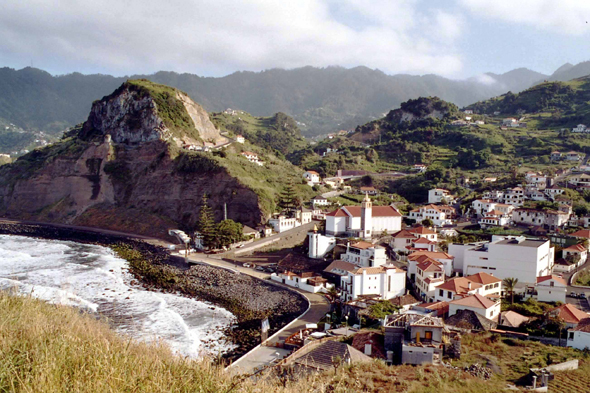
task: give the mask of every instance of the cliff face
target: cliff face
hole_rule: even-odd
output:
[[[163,107],[150,91],[136,90],[131,86],[124,85],[113,94],[94,103],[88,119],[81,129],[72,131],[63,141],[25,156],[14,163],[0,168],[0,215],[7,217],[86,225],[122,230],[150,235],[164,236],[171,227],[192,228],[196,222],[203,194],[208,194],[210,204],[218,219],[223,219],[223,204],[227,204],[228,218],[253,226],[264,220],[257,194],[229,174],[227,170],[206,153],[192,153],[200,165],[187,170],[180,167],[179,162],[187,153],[178,148],[181,144],[205,140],[224,141],[204,110],[181,93],[175,91]],[[175,111],[183,111],[184,117],[176,118]],[[183,122],[190,122],[185,133],[182,128]]]

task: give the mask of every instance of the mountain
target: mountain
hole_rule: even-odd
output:
[[[110,93],[128,79],[146,79],[180,89],[185,92],[208,111],[221,111],[230,108],[246,111],[256,116],[268,117],[281,112],[293,117],[304,135],[309,136],[323,134],[341,129],[352,129],[358,125],[380,117],[406,100],[423,96],[436,96],[462,106],[503,93],[508,90],[515,92],[527,87],[528,81],[539,79],[540,74],[522,68],[502,75],[489,74],[484,82],[478,79],[453,80],[434,75],[415,76],[407,75],[387,75],[380,71],[362,67],[347,69],[340,67],[315,68],[306,67],[289,70],[273,69],[260,72],[237,72],[221,78],[202,77],[192,74],[168,72],[159,72],[152,75],[137,75],[129,77],[115,77],[107,75],[84,75],[77,73],[55,76],[38,69],[28,67],[20,70],[5,68],[0,69],[0,117],[28,131],[44,131],[51,135],[58,135],[66,128],[82,122],[90,109],[93,101]]]
[[[486,75],[490,77],[499,84],[499,88],[503,88],[503,92],[510,91],[517,92],[529,88],[537,82],[547,77],[547,75],[524,68],[519,68],[502,74],[486,73]]]
[[[296,180],[303,197],[308,197],[309,187],[300,185],[302,171],[263,148],[250,144],[229,143],[211,121],[207,112],[184,93],[176,89],[144,80],[132,80],[124,83],[112,93],[93,103],[86,122],[67,132],[59,142],[32,151],[12,163],[0,166],[0,216],[101,227],[163,237],[171,226],[194,230],[204,193],[208,196],[209,204],[219,221],[226,206],[228,218],[252,226],[265,221],[274,210],[276,197],[289,179]],[[245,150],[256,152],[264,162],[263,167],[250,163],[240,153]],[[205,147],[214,144],[224,147],[207,153]]]
[[[590,75],[590,61],[586,61],[575,65],[568,63],[565,64],[559,68],[551,75],[546,79],[549,81],[567,81],[578,78]]]

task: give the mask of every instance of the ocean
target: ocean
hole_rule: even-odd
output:
[[[117,257],[109,248],[66,241],[47,240],[9,235],[0,235],[0,290],[13,289],[23,295],[30,295],[50,302],[77,307],[107,317],[114,328],[119,332],[142,341],[164,340],[178,355],[197,358],[207,355],[215,356],[233,349],[235,345],[225,341],[223,331],[234,323],[234,316],[225,309],[178,295],[147,291],[134,282],[126,261]]]

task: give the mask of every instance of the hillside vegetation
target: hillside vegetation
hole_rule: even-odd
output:
[[[489,393],[501,391],[504,385],[501,380],[484,381],[470,376],[458,370],[444,369],[431,366],[421,367],[406,366],[388,367],[379,361],[355,366],[343,366],[334,371],[306,376],[300,375],[297,381],[269,375],[256,381],[247,378],[235,377],[207,360],[195,361],[175,356],[165,345],[141,343],[115,333],[108,327],[108,321],[99,321],[93,315],[83,314],[73,308],[53,305],[27,297],[14,296],[0,291],[0,312],[3,322],[0,329],[0,392],[11,392],[123,392],[276,392],[280,393],[323,392],[343,393],[354,391],[376,392],[387,391],[403,392],[476,393]]]

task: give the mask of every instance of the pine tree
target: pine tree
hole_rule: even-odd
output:
[[[278,200],[278,205],[281,209],[290,211],[296,208],[298,204],[299,199],[297,193],[297,192],[292,182],[290,180],[279,195]]]
[[[203,194],[203,196],[197,224],[197,228],[202,236],[203,246],[211,248],[216,246],[217,234],[217,226],[214,219],[213,213],[211,209],[208,204],[208,199],[206,194]]]

